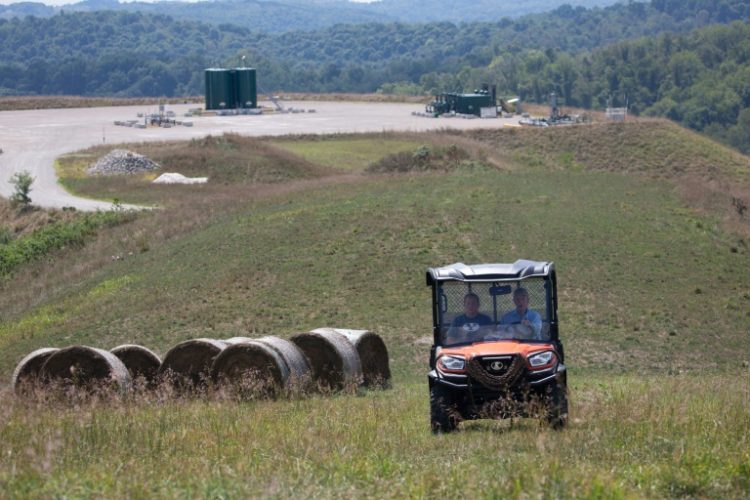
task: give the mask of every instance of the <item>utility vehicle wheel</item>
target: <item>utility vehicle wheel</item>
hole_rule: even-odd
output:
[[[558,430],[562,429],[567,425],[568,417],[568,406],[567,389],[566,385],[554,385],[551,389],[547,399],[546,419],[551,428]]]
[[[459,423],[459,419],[453,406],[454,403],[451,391],[436,383],[430,390],[430,400],[431,428],[433,433],[448,433],[454,431]]]

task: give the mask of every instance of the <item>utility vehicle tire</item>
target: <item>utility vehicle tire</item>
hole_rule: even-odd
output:
[[[568,407],[567,386],[555,384],[551,389],[547,399],[546,418],[549,425],[552,429],[559,430],[563,429],[567,425],[568,417]]]
[[[455,430],[459,422],[458,416],[454,406],[454,398],[450,390],[445,388],[436,382],[430,390],[430,407],[431,427],[433,434],[444,433],[449,433]]]

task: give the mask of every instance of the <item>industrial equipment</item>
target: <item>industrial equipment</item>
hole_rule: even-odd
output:
[[[558,95],[553,91],[549,96],[550,115],[549,118],[529,117],[525,117],[519,121],[519,125],[543,127],[565,125],[571,125],[582,122],[582,118],[577,115],[570,115],[562,113],[558,105]]]
[[[496,87],[494,84],[490,89],[489,85],[484,84],[482,89],[475,90],[473,93],[444,93],[436,95],[433,101],[426,106],[426,113],[436,117],[445,114],[452,113],[460,115],[473,115],[479,117],[497,117],[497,106]]]

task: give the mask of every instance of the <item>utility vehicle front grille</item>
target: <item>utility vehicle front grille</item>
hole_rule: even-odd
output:
[[[510,368],[513,362],[514,356],[486,356],[478,358],[478,362],[485,372],[495,377],[500,377],[506,374]]]

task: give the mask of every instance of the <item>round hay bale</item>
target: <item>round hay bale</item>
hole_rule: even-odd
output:
[[[146,382],[150,384],[154,383],[157,377],[159,368],[161,364],[161,359],[154,352],[143,346],[131,344],[126,344],[115,347],[109,351],[119,358],[129,371],[132,379],[143,378]]]
[[[58,348],[40,348],[30,353],[19,362],[12,375],[12,387],[16,394],[20,395],[25,393],[41,383],[41,370],[43,365],[50,356],[58,351]]]
[[[389,364],[389,355],[385,344],[381,337],[373,332],[365,330],[357,330],[326,328],[312,329],[312,333],[334,332],[343,335],[356,349],[359,355],[362,368],[363,380],[364,385],[368,387],[386,387],[390,384],[391,375]]]
[[[211,366],[217,356],[227,347],[227,343],[219,340],[200,338],[182,342],[171,348],[165,355],[158,372],[160,377],[165,377],[172,380],[177,385],[189,384],[196,387],[205,385],[210,375]]]
[[[42,366],[41,373],[47,383],[60,383],[64,385],[71,385],[81,388],[89,388],[94,389],[109,385],[123,393],[131,388],[132,381],[131,376],[122,361],[113,354],[101,349],[84,346],[71,346],[60,350],[51,355]]]
[[[273,336],[266,336],[257,340],[257,342],[265,344],[276,350],[282,357],[290,371],[290,379],[286,386],[290,387],[294,386],[301,389],[306,388],[312,380],[312,371],[308,360],[305,355],[297,345],[287,340]]]
[[[342,334],[327,331],[322,333],[300,333],[292,336],[290,340],[300,348],[307,358],[311,368],[314,382],[324,389],[331,389],[336,390],[359,385],[362,380],[362,371],[358,353],[351,343]]]
[[[216,357],[211,368],[212,378],[218,383],[229,384],[243,392],[262,393],[274,393],[286,387],[290,377],[290,371],[285,361],[277,351],[266,344],[251,340],[236,343],[228,346]]]

